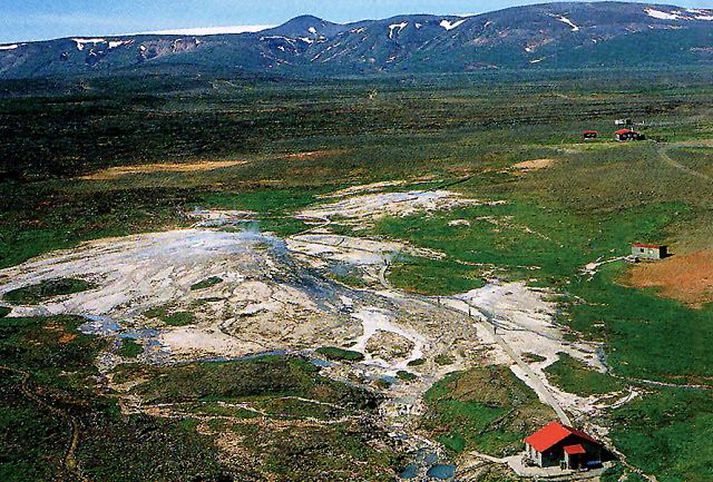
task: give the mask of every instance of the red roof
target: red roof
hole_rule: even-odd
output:
[[[594,130],[586,130],[582,133],[586,135],[589,134],[598,134],[598,131]]]
[[[524,439],[524,442],[532,446],[537,452],[543,452],[571,435],[573,435],[593,443],[598,443],[597,441],[585,433],[581,431],[568,426],[564,425],[557,421],[553,421],[538,431]]]
[[[633,130],[624,128],[625,129],[621,129],[614,132],[615,135],[622,135],[632,133],[636,133]]]
[[[633,246],[635,247],[644,248],[659,249],[663,246],[659,245],[652,244],[638,243],[634,243]]]
[[[584,454],[587,452],[581,444],[576,444],[574,445],[569,445],[564,447],[564,450],[566,454],[573,455]]]

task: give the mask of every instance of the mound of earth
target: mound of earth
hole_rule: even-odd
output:
[[[373,357],[380,358],[386,361],[397,359],[402,359],[408,357],[411,353],[415,345],[412,341],[401,335],[391,332],[379,330],[373,335],[369,339],[366,345],[366,351],[370,353]]]

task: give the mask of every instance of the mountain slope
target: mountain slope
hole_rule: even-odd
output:
[[[278,27],[256,33],[203,36],[145,35],[86,39],[78,38],[0,46],[0,77],[15,78],[58,76],[101,75],[181,64],[228,71],[282,74],[304,76],[373,74],[383,72],[459,72],[480,69],[513,68],[574,68],[612,66],[658,66],[713,65],[713,10],[687,9],[673,6],[612,2],[596,3],[556,3],[517,7],[465,18],[452,16],[406,15],[384,20],[365,21],[341,25],[310,16],[298,17]]]

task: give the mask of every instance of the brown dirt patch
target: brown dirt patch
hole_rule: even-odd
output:
[[[513,165],[512,168],[518,170],[524,171],[537,170],[548,168],[556,162],[554,159],[545,158],[539,159],[530,160],[518,163]]]
[[[247,163],[245,161],[200,161],[202,162],[184,163],[159,163],[130,166],[120,166],[108,168],[80,178],[87,180],[113,180],[127,175],[161,173],[179,173],[203,171],[207,171],[237,166]]]
[[[661,296],[677,300],[696,308],[713,301],[713,250],[709,249],[682,255],[676,255],[658,262],[638,264],[631,269],[628,280],[630,285],[639,288],[658,288]]]
[[[62,344],[66,344],[70,343],[76,339],[77,335],[76,334],[68,333],[64,333],[60,336],[59,341]]]
[[[50,324],[45,326],[45,330],[53,333],[57,333],[58,337],[58,342],[61,344],[67,344],[72,342],[77,338],[77,334],[66,331],[64,327],[58,324]]]
[[[326,150],[312,151],[297,153],[289,154],[284,156],[284,158],[289,159],[298,159],[296,160],[322,158],[332,156],[337,156],[345,154],[350,151],[344,149],[334,149],[330,150]]]

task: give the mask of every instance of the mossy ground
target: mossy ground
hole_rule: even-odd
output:
[[[42,396],[46,403],[71,415],[79,421],[80,439],[76,457],[84,474],[98,480],[174,479],[199,476],[216,478],[223,474],[212,440],[193,431],[185,430],[179,422],[135,415],[121,416],[116,400],[100,390],[94,360],[107,343],[97,338],[77,333],[77,327],[85,320],[69,317],[3,319],[0,329],[0,356],[3,365],[18,371],[0,376],[0,473],[2,480],[14,481],[63,479],[70,480],[76,475],[66,471],[62,463],[69,440],[68,421],[30,399],[19,388],[19,371],[30,373],[27,389]],[[156,456],[167,463],[156,464]]]
[[[162,305],[150,309],[144,312],[144,316],[160,320],[167,325],[177,327],[190,325],[195,323],[195,316],[192,312],[182,311],[174,311],[169,305]]]
[[[557,386],[567,392],[583,396],[587,396],[595,394],[604,394],[621,390],[625,387],[624,383],[608,375],[587,367],[582,363],[568,355],[564,353],[559,353],[559,360],[545,369],[548,379]]]
[[[368,392],[324,378],[312,364],[302,359],[274,357],[231,363],[201,363],[171,367],[152,367],[140,365],[120,365],[115,375],[116,381],[143,380],[131,392],[149,403],[176,403],[188,410],[182,418],[161,418],[143,414],[121,415],[115,394],[103,390],[93,361],[108,342],[76,332],[83,319],[68,317],[3,319],[0,329],[0,352],[3,366],[15,371],[1,370],[0,385],[0,472],[2,480],[13,481],[71,479],[76,475],[66,471],[62,463],[69,440],[67,422],[48,409],[27,398],[20,389],[20,371],[30,373],[28,387],[52,406],[63,410],[77,418],[81,432],[76,457],[84,474],[95,480],[243,480],[255,477],[292,480],[298,475],[314,480],[329,472],[331,480],[352,480],[357,466],[372,480],[387,480],[399,461],[394,451],[377,441],[385,435],[369,424],[370,414],[377,406],[377,400]],[[252,463],[227,464],[216,442],[217,434],[199,428],[205,416],[228,417],[229,424],[209,423],[216,430],[237,430],[249,436],[240,452]],[[282,428],[266,429],[255,412],[221,405],[225,402],[246,403],[282,424]],[[351,416],[341,424],[300,423],[303,420],[331,420]],[[296,424],[293,428],[284,427],[285,422]],[[239,423],[253,419],[249,426]]]
[[[364,360],[364,356],[362,353],[350,350],[338,348],[339,347],[321,347],[316,350],[316,353],[330,360],[341,361],[351,361],[356,362]]]
[[[211,277],[194,284],[189,288],[193,291],[205,289],[212,287],[219,284],[223,281],[221,277]]]
[[[143,346],[134,340],[128,338],[122,340],[118,352],[122,356],[128,358],[135,358],[139,356],[144,350]]]
[[[498,367],[475,368],[450,374],[432,386],[426,394],[425,399],[428,409],[422,427],[433,434],[452,452],[459,453],[469,449],[496,456],[514,453],[521,449],[521,440],[531,431],[540,427],[552,419],[554,414],[550,408],[540,403],[535,394],[505,367]]]
[[[93,284],[80,279],[63,278],[44,281],[36,284],[16,289],[8,292],[3,295],[3,301],[14,304],[36,305],[43,301],[53,297],[72,294],[88,290],[93,288]]]

